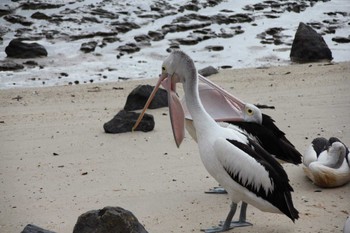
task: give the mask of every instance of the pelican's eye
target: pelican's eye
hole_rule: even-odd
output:
[[[253,115],[254,112],[253,111],[251,108],[248,108],[246,111],[248,115],[251,115],[249,116]]]
[[[166,67],[164,66],[162,66],[162,71],[163,73],[166,72]]]

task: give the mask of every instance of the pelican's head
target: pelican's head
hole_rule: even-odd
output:
[[[262,114],[260,109],[254,105],[249,103],[246,103],[244,107],[244,111],[243,116],[244,121],[247,122],[256,123],[261,125],[262,123]]]
[[[198,87],[200,99],[202,104],[206,111],[212,118],[218,122],[245,122],[256,123],[261,125],[263,120],[263,116],[261,110],[253,104],[243,102],[239,99],[226,91],[214,83],[199,74],[198,77],[199,81]],[[189,112],[184,99],[183,98],[182,104],[185,110],[186,119],[193,120]]]
[[[162,69],[160,78],[163,79],[169,79],[169,83],[171,79],[171,81],[173,85],[179,82],[184,83],[185,83],[187,79],[192,78],[196,78],[196,76],[197,72],[193,61],[187,54],[180,50],[175,50],[165,59],[162,65]]]
[[[173,132],[175,141],[177,146],[179,147],[183,140],[185,133],[185,118],[184,111],[182,107],[181,103],[176,93],[176,83],[184,83],[190,78],[196,78],[197,72],[192,59],[188,55],[181,51],[177,50],[171,53],[164,61],[162,65],[162,69],[158,81],[145,106],[139,118],[132,129],[135,129],[141,120],[144,114],[155,94],[161,84],[166,88],[168,95],[168,99],[169,113]]]

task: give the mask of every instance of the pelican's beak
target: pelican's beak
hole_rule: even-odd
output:
[[[198,74],[198,78],[203,83],[199,83],[199,93],[201,101],[205,109],[214,120],[219,121],[244,121],[244,118],[246,103],[237,98],[214,83],[202,76]],[[185,108],[186,118],[191,120],[192,118],[189,113],[184,103]]]
[[[176,76],[167,74],[163,75],[160,75],[159,79],[157,83],[145,105],[138,119],[132,129],[132,130],[136,129],[136,128],[142,119],[147,109],[155,95],[161,84],[166,88],[168,95],[168,102],[170,118],[174,137],[177,147],[179,147],[183,140],[185,132],[184,111],[182,107],[181,103],[175,91],[176,87],[176,79],[175,81]]]

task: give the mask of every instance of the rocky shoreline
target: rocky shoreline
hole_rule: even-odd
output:
[[[20,72],[37,72],[29,80],[45,85],[50,83],[51,79],[56,79],[56,83],[72,84],[76,83],[102,81],[116,75],[121,79],[151,77],[147,71],[140,71],[126,76],[120,73],[127,64],[137,65],[142,64],[140,69],[144,69],[154,53],[166,55],[174,49],[192,47],[200,43],[209,57],[218,55],[212,53],[223,51],[230,53],[229,49],[221,43],[239,35],[246,34],[247,25],[255,27],[259,27],[261,21],[265,19],[277,19],[288,13],[300,13],[326,1],[263,1],[252,4],[246,4],[240,9],[220,9],[220,5],[228,2],[220,0],[192,1],[184,1],[184,4],[158,0],[143,4],[121,2],[117,3],[109,0],[93,1],[73,1],[65,4],[42,0],[34,2],[20,1],[11,1],[0,5],[0,13],[2,24],[0,28],[0,40],[2,44],[0,71],[7,77],[21,76]],[[349,25],[350,14],[345,11],[331,11],[323,13],[328,18],[322,21],[304,22],[323,35],[331,35],[334,43],[349,43],[350,38],[337,35],[337,30]],[[27,41],[37,41],[49,49],[47,59],[35,59],[28,64],[27,60],[9,58],[4,52],[10,41],[16,38]],[[260,46],[275,46],[276,51],[291,47],[292,41],[291,35],[285,34],[285,30],[291,30],[282,25],[277,27],[270,27],[253,36],[259,40]],[[50,75],[58,70],[62,71],[66,65],[61,59],[74,56],[72,67],[83,63],[88,67],[94,67],[94,71],[85,71],[82,75],[91,77],[83,81],[79,76],[74,80],[67,81],[75,71],[67,71],[69,77],[59,80],[59,75]],[[217,68],[233,68],[233,64],[228,62]],[[104,66],[95,67],[93,63],[106,61]],[[209,10],[213,10],[214,14],[204,14]],[[210,45],[204,45],[206,41],[211,41]],[[15,80],[12,85],[19,85]],[[296,21],[295,28],[300,23]],[[11,85],[10,78],[7,85]],[[12,72],[19,69],[18,73]]]

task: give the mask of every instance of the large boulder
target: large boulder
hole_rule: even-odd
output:
[[[333,59],[331,50],[328,47],[322,36],[309,26],[301,22],[298,28],[291,48],[290,57],[293,62],[313,62],[326,60],[330,61]]]
[[[126,103],[123,110],[130,111],[142,109],[143,109],[150,95],[154,88],[154,86],[146,85],[139,85],[128,95]],[[167,107],[168,105],[167,91],[161,88],[160,87],[156,93],[150,105],[149,104],[149,109],[155,109],[163,107]]]
[[[81,215],[78,219],[73,230],[73,233],[135,233],[148,233],[145,229],[142,224],[140,224],[138,220],[131,212],[120,207],[106,207],[99,210],[95,210],[89,211]]]
[[[48,54],[45,48],[41,45],[37,43],[26,43],[24,42],[20,39],[13,39],[5,49],[5,51],[8,57],[17,58],[34,58],[38,57],[47,56]]]
[[[110,133],[114,134],[118,133],[131,132],[133,127],[137,120],[140,114],[139,113],[124,111],[126,110],[121,110],[118,114],[114,116],[114,118],[104,124],[103,126],[106,133]],[[154,128],[155,124],[153,116],[149,114],[145,114],[143,118],[138,126],[135,130],[136,131],[141,131],[145,132],[152,131]]]

